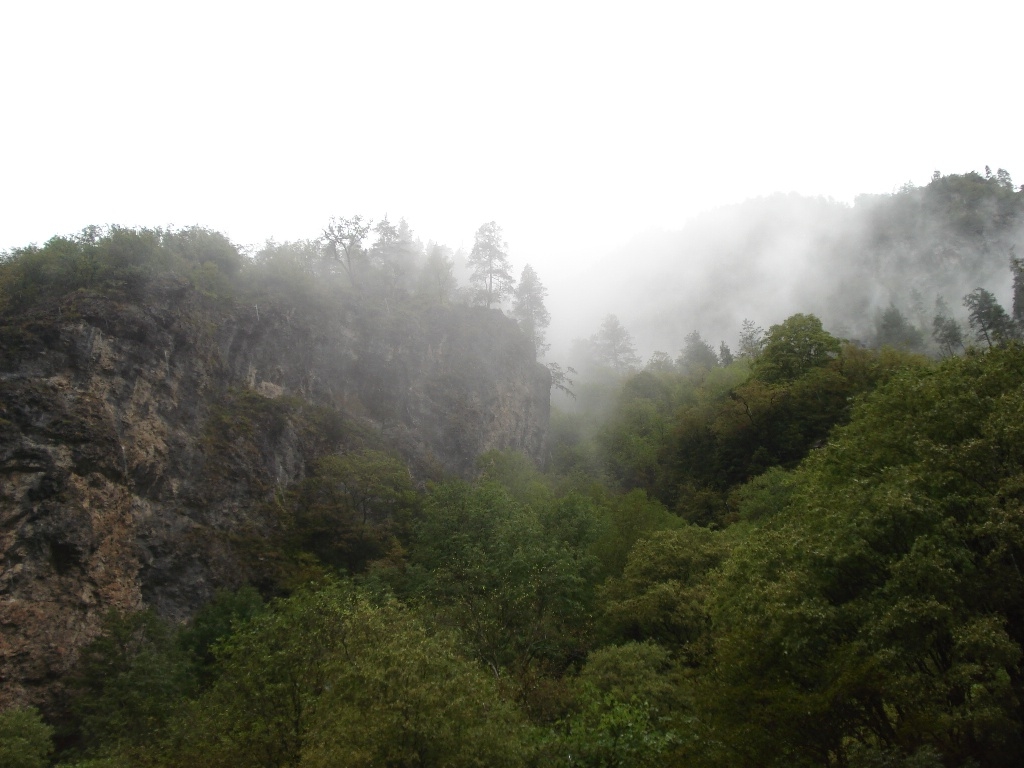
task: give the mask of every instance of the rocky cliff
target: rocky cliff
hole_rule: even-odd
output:
[[[250,542],[263,540],[277,523],[271,511],[276,496],[302,478],[320,455],[371,443],[403,456],[417,479],[471,473],[476,457],[490,449],[516,449],[538,458],[543,454],[548,416],[549,378],[515,324],[498,311],[466,307],[398,308],[353,298],[300,303],[269,299],[213,298],[184,279],[166,275],[132,291],[79,289],[0,316],[0,706],[43,701],[72,663],[77,649],[95,635],[105,611],[152,606],[167,618],[183,619],[218,589],[257,579],[260,566]]]

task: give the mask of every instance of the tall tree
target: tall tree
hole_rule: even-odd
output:
[[[361,215],[356,215],[351,218],[331,218],[323,236],[327,244],[329,252],[340,263],[351,283],[355,285],[354,265],[359,258],[365,256],[362,244],[372,226],[372,220],[364,220]]]
[[[1014,337],[1013,322],[991,292],[979,287],[963,298],[963,302],[968,311],[969,326],[975,331],[976,340],[985,342],[989,348],[1003,344]]]
[[[678,360],[679,367],[690,374],[697,374],[703,371],[707,371],[718,366],[719,360],[714,350],[702,337],[698,331],[694,330],[686,336],[685,343]]]
[[[739,357],[750,360],[756,359],[760,354],[764,346],[764,330],[755,324],[752,320],[744,319],[741,328],[739,339]]]
[[[426,259],[420,272],[417,293],[430,301],[440,304],[446,304],[454,294],[458,286],[454,271],[455,265],[450,248],[431,242],[428,246]]]
[[[783,323],[771,326],[760,355],[754,365],[755,376],[763,382],[772,383],[795,379],[813,368],[823,366],[840,354],[841,342],[824,329],[821,322],[815,315],[798,313],[786,319]]]
[[[876,319],[875,348],[881,348],[886,346],[907,351],[920,351],[923,347],[924,341],[921,333],[894,304],[890,303],[889,307],[878,315]]]
[[[483,224],[477,231],[474,244],[467,263],[473,270],[470,279],[471,283],[477,287],[487,307],[500,302],[512,291],[514,281],[510,271],[511,267],[506,251],[507,245],[502,238],[502,229],[494,221]]]
[[[731,350],[724,340],[721,340],[718,355],[721,366],[729,366],[734,362],[735,358]]]
[[[1012,309],[1013,321],[1017,324],[1018,328],[1024,328],[1024,260],[1015,256],[1014,249],[1011,245],[1010,252],[1010,265],[1013,278],[1013,302]]]
[[[600,362],[618,372],[623,373],[640,364],[641,360],[638,355],[631,335],[615,315],[608,315],[602,324],[600,331],[591,338],[595,352]]]
[[[391,223],[386,216],[373,228],[378,236],[370,250],[371,260],[380,271],[380,277],[389,293],[394,293],[398,288],[405,287],[409,282],[418,253],[421,249],[413,239],[413,232],[403,217],[397,225]]]
[[[949,309],[944,299],[940,296],[936,301],[936,309],[933,321],[933,338],[939,346],[944,356],[951,357],[964,350],[964,338],[961,326],[950,314]]]
[[[513,315],[519,322],[522,329],[529,339],[538,358],[551,347],[545,340],[545,331],[550,323],[550,314],[546,308],[544,300],[548,293],[533,268],[527,263],[522,272],[520,281],[513,294]]]

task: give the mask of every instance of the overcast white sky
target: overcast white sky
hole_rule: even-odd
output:
[[[0,3],[0,249],[44,241],[92,223],[155,226],[201,224],[224,232],[239,245],[318,236],[330,215],[404,216],[420,237],[468,247],[479,224],[493,219],[503,226],[514,264],[534,263],[542,279],[649,228],[676,228],[699,210],[781,190],[850,200],[859,192],[890,192],[906,181],[924,185],[936,168],[947,173],[1002,166],[1024,179],[1019,33],[1024,16],[1020,2],[635,2],[253,2],[57,2],[14,0]]]

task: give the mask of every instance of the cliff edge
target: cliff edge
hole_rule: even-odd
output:
[[[544,451],[549,410],[549,376],[515,323],[496,310],[458,306],[395,306],[350,295],[294,303],[271,297],[226,298],[205,293],[187,278],[166,275],[137,286],[76,289],[0,314],[0,706],[37,703],[51,695],[83,644],[95,636],[106,611],[152,607],[165,617],[183,620],[218,589],[261,579],[260,545],[280,523],[273,513],[275,498],[306,476],[319,457],[365,445],[379,446],[404,459],[416,480],[472,474],[477,456],[491,449],[512,449],[540,459]]]

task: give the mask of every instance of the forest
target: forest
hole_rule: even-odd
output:
[[[867,240],[886,262],[845,264],[846,276],[878,269],[920,290],[934,309],[882,302],[857,341],[827,327],[813,308],[796,307],[767,329],[745,319],[734,344],[708,342],[697,328],[644,362],[628,329],[613,313],[560,364],[548,359],[550,317],[541,273],[528,265],[515,280],[498,224],[483,224],[464,262],[471,280],[460,285],[456,254],[441,244],[418,242],[405,222],[333,219],[318,238],[242,253],[222,235],[211,231],[98,228],[5,253],[0,261],[0,342],[8,352],[33,348],[46,331],[15,322],[45,303],[77,291],[129,292],[173,274],[212,298],[261,307],[347,304],[415,314],[455,302],[497,307],[512,317],[551,376],[553,403],[544,455],[492,450],[479,455],[470,477],[413,467],[383,443],[320,452],[303,478],[268,499],[281,524],[260,552],[275,563],[258,582],[220,591],[185,622],[151,608],[134,612],[111,610],[63,682],[65,694],[49,707],[17,707],[0,712],[0,765],[111,768],[123,766],[584,766],[588,768],[687,766],[982,767],[1016,765],[1024,749],[1024,315],[1024,265],[1014,248],[1024,237],[1024,191],[1001,172],[943,177],[871,202]],[[989,279],[995,262],[1013,300],[1005,309],[993,289],[969,281],[943,297],[954,274]],[[273,428],[274,407],[251,394],[249,429]],[[341,427],[311,409],[308,428],[322,436]],[[863,313],[866,297],[846,296],[851,314]]]

